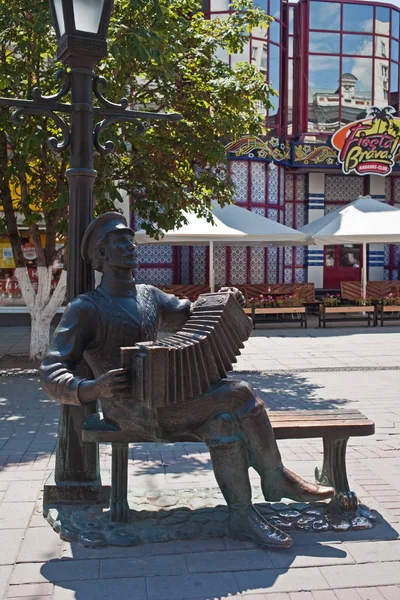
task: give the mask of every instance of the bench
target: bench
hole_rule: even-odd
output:
[[[376,324],[376,306],[371,305],[367,306],[326,306],[321,304],[319,308],[319,327],[326,327],[326,322],[343,321],[347,320],[356,321],[367,321],[369,327],[371,320],[374,327]]]
[[[250,315],[253,321],[253,327],[255,328],[257,322],[272,323],[295,322],[299,322],[301,326],[307,328],[307,314],[305,306],[288,306],[284,307],[278,307],[260,308],[252,307],[248,313],[249,308],[244,310]],[[279,318],[274,319],[270,317],[274,316],[274,315]]]
[[[323,438],[323,464],[321,469],[315,468],[315,477],[317,482],[326,485],[331,485],[336,489],[336,494],[332,501],[335,508],[354,512],[357,508],[357,498],[355,493],[351,491],[348,482],[346,468],[346,449],[349,436],[365,436],[374,434],[374,423],[355,409],[331,409],[329,410],[279,411],[268,411],[269,417],[277,439]],[[112,443],[112,467],[110,507],[111,513],[111,520],[117,522],[127,522],[129,516],[128,493],[128,446],[130,441],[134,442],[139,440],[127,440],[127,434],[110,427],[97,413],[87,419],[83,427],[82,440],[88,443]]]
[[[385,321],[400,320],[400,305],[377,305],[376,309],[377,311],[377,322],[380,321],[380,325],[383,326]]]

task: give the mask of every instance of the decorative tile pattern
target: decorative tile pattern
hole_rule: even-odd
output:
[[[239,246],[232,246],[231,249],[230,274],[230,279],[232,283],[245,283],[247,278],[247,248]]]
[[[215,279],[216,289],[218,289],[218,286],[224,286],[226,283],[226,248],[222,246],[214,246],[214,275]]]
[[[265,208],[263,207],[252,207],[251,210],[251,212],[262,216],[265,217]]]
[[[265,266],[264,255],[264,247],[251,247],[251,283],[255,284],[258,283],[264,283]]]
[[[385,177],[385,201],[388,203],[392,202],[391,201],[391,178],[389,177]]]
[[[137,247],[137,255],[139,264],[142,263],[173,263],[173,257],[172,246],[168,246],[153,244],[145,245],[139,244]]]
[[[268,169],[268,202],[271,204],[278,204],[279,200],[278,195],[278,184],[279,170],[278,168]]]
[[[384,275],[383,279],[386,281],[389,280],[389,271],[388,269],[384,269]]]
[[[282,167],[278,167],[279,173],[280,190],[278,191],[280,192],[279,196],[279,203],[283,206],[285,202],[285,169]]]
[[[384,246],[384,263],[385,267],[388,267],[390,262],[390,245],[386,244]]]
[[[273,247],[269,247],[268,250],[267,254],[268,260],[268,283],[277,283],[277,254],[278,249]]]
[[[290,227],[293,227],[293,203],[288,203],[288,201],[285,205],[285,224]]]
[[[189,246],[182,246],[181,249],[181,283],[184,284],[189,284]]]
[[[305,281],[305,269],[303,268],[296,268],[295,271],[295,282],[298,283],[304,283]]]
[[[137,283],[143,283],[155,285],[171,285],[173,281],[173,268],[139,268],[136,274],[135,278]]]
[[[234,196],[235,201],[247,202],[248,192],[248,166],[247,161],[231,161],[230,164],[232,181],[233,181],[235,185],[235,189]]]
[[[272,208],[268,209],[268,218],[274,221],[278,221],[279,211],[276,209],[270,209]]]
[[[306,206],[303,204],[296,203],[296,230],[306,224]]]
[[[251,162],[251,202],[254,204],[265,204],[266,182],[266,164],[258,162]]]
[[[286,201],[293,201],[293,181],[294,177],[293,174],[287,173],[285,175],[285,195]]]
[[[291,266],[292,264],[292,260],[293,256],[292,249],[291,247],[284,247],[284,262],[285,266]]]
[[[193,282],[196,284],[205,284],[208,279],[208,265],[206,265],[206,246],[193,246]]]
[[[325,175],[325,199],[327,202],[334,201],[350,202],[355,200],[359,195],[363,195],[363,177],[347,175]]]
[[[290,268],[285,268],[284,271],[284,283],[292,283],[292,269]]]
[[[306,194],[307,186],[306,175],[301,174],[297,174],[299,175],[296,175],[296,200],[301,200],[305,201],[306,199]]]
[[[396,204],[400,204],[400,177],[396,177],[395,179],[394,177],[394,201]]]
[[[132,213],[132,220],[131,224],[132,226],[134,222],[134,231],[139,231],[142,227],[143,218],[137,215],[133,215],[133,211]]]
[[[304,266],[305,264],[305,259],[306,251],[305,247],[301,246],[297,246],[296,248],[295,246],[295,264],[299,266]]]

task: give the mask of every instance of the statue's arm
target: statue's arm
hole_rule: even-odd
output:
[[[153,290],[160,308],[160,314],[161,320],[160,325],[161,329],[172,332],[177,331],[183,326],[190,317],[192,304],[189,299],[178,299],[175,295],[166,293],[154,287]]]
[[[74,373],[81,360],[85,350],[93,343],[99,323],[94,306],[88,301],[78,297],[66,307],[63,317],[55,332],[52,344],[40,367],[40,371],[43,388],[50,397],[58,402],[67,404],[82,405],[78,393],[80,384],[85,380]]]

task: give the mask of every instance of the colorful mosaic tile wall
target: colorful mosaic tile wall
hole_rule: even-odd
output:
[[[291,227],[297,228],[305,224],[306,212],[306,175],[302,174],[297,175],[288,173],[283,166],[274,165],[270,167],[267,161],[231,160],[229,164],[230,173],[236,187],[235,200],[238,205],[255,213],[286,224]],[[214,251],[214,264],[216,285],[230,285],[244,283],[304,282],[306,278],[304,248],[221,247],[215,246]],[[138,245],[138,262],[137,281],[160,285],[179,283],[188,283],[199,284],[208,282],[208,248],[204,246],[189,246],[175,247],[160,245]],[[132,225],[136,231],[140,229],[141,219],[134,217],[134,201],[132,207]]]

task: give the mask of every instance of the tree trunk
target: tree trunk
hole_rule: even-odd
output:
[[[28,272],[26,268],[15,268],[15,275],[18,281],[21,291],[22,297],[29,311],[31,318],[31,326],[30,359],[35,360],[43,358],[48,348],[50,339],[50,325],[58,309],[62,304],[64,300],[66,292],[66,271],[62,271],[58,284],[53,294],[51,294],[52,267],[38,267],[38,289],[36,293],[30,280]]]

